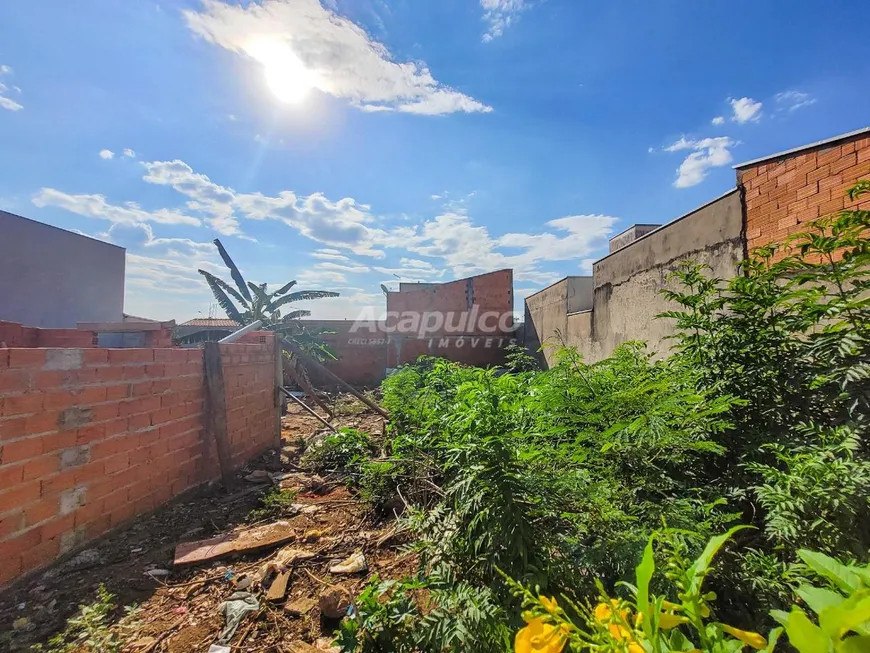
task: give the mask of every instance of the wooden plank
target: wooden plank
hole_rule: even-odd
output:
[[[216,342],[205,342],[204,347],[204,369],[206,389],[206,423],[207,429],[215,440],[218,459],[225,490],[230,493],[234,484],[232,465],[228,436],[226,397],[220,350],[220,345]]]
[[[234,554],[255,552],[275,547],[295,539],[296,533],[292,526],[288,522],[283,521],[249,529],[236,531],[204,540],[179,543],[175,550],[174,566],[198,563],[216,559]]]
[[[285,368],[287,372],[301,389],[305,393],[320,407],[326,412],[330,419],[334,418],[334,413],[318,396],[311,384],[304,369],[296,367],[298,360],[293,360],[285,357],[282,349],[281,356]]]
[[[273,581],[266,595],[266,600],[271,601],[278,601],[283,600],[286,595],[288,583],[291,575],[290,569],[279,572]]]
[[[362,401],[363,403],[377,412],[385,418],[389,419],[389,415],[386,411],[332,372],[318,361],[281,336],[281,346],[291,353],[297,356],[303,361],[323,373],[337,384]]]

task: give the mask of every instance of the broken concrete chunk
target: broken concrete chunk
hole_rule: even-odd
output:
[[[174,565],[192,564],[216,559],[233,554],[254,552],[278,546],[296,538],[295,531],[287,521],[279,521],[274,523],[249,529],[239,530],[209,539],[191,542],[179,543],[176,547]]]
[[[170,571],[165,569],[161,569],[151,569],[144,572],[144,575],[155,579],[165,577],[170,575]]]
[[[272,483],[272,477],[267,471],[263,470],[256,470],[245,477],[245,480],[252,483],[265,484]]]
[[[329,569],[330,573],[339,574],[352,574],[366,571],[368,567],[363,552],[359,551],[353,554],[347,559],[341,563],[332,567]]]
[[[286,595],[291,573],[288,569],[284,571],[278,572],[268,589],[266,597],[267,601],[276,601],[283,600]]]
[[[288,615],[295,616],[301,616],[310,612],[317,603],[315,600],[308,598],[299,598],[288,601],[285,605],[283,609]]]
[[[350,605],[351,597],[349,592],[344,588],[340,586],[328,587],[321,593],[318,603],[321,612],[325,617],[333,619],[339,619],[345,616]]]

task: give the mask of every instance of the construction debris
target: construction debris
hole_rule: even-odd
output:
[[[339,574],[352,574],[367,571],[368,567],[365,557],[361,551],[357,551],[352,555],[341,563],[329,568],[330,573]]]
[[[232,554],[245,553],[251,553],[274,547],[295,539],[296,533],[292,526],[286,521],[279,521],[274,523],[250,529],[246,529],[204,540],[177,544],[175,552],[174,565],[178,566],[203,562],[218,559]]]
[[[261,484],[271,484],[273,481],[272,476],[265,470],[260,469],[253,471],[250,475],[245,476],[245,480],[252,483]]]
[[[285,570],[277,573],[268,590],[266,596],[266,601],[279,601],[285,598],[287,591],[288,584],[291,574],[291,570]]]
[[[241,622],[248,613],[259,611],[259,602],[256,597],[247,592],[235,592],[224,602],[219,607],[219,612],[223,614],[226,622],[226,626],[220,634],[217,644],[227,644],[232,638]]]
[[[318,603],[320,609],[323,616],[333,619],[339,619],[345,616],[351,604],[351,597],[349,592],[343,586],[333,586],[325,589],[320,595]]]
[[[288,601],[284,606],[283,611],[289,615],[298,617],[309,613],[319,602],[309,598],[299,598]]]

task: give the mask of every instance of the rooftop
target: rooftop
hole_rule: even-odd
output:
[[[178,326],[193,326],[200,327],[223,328],[236,328],[242,326],[233,320],[225,318],[195,318],[183,323]]]

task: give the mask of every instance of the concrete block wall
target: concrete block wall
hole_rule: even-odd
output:
[[[870,209],[870,200],[866,195],[859,201],[849,201],[845,192],[860,179],[870,179],[870,133],[865,132],[820,145],[742,166],[738,170],[738,183],[744,191],[746,217],[746,240],[749,249],[785,240],[789,236],[804,229],[806,223],[844,209]],[[783,250],[778,253],[778,259],[789,253]]]
[[[205,430],[203,353],[198,349],[0,348],[0,586],[46,564],[135,516],[152,510],[185,490],[220,475],[213,444]],[[274,445],[279,426],[275,397],[275,348],[273,334],[266,334],[264,343],[221,345],[227,397],[228,421],[233,462],[238,464]]]

